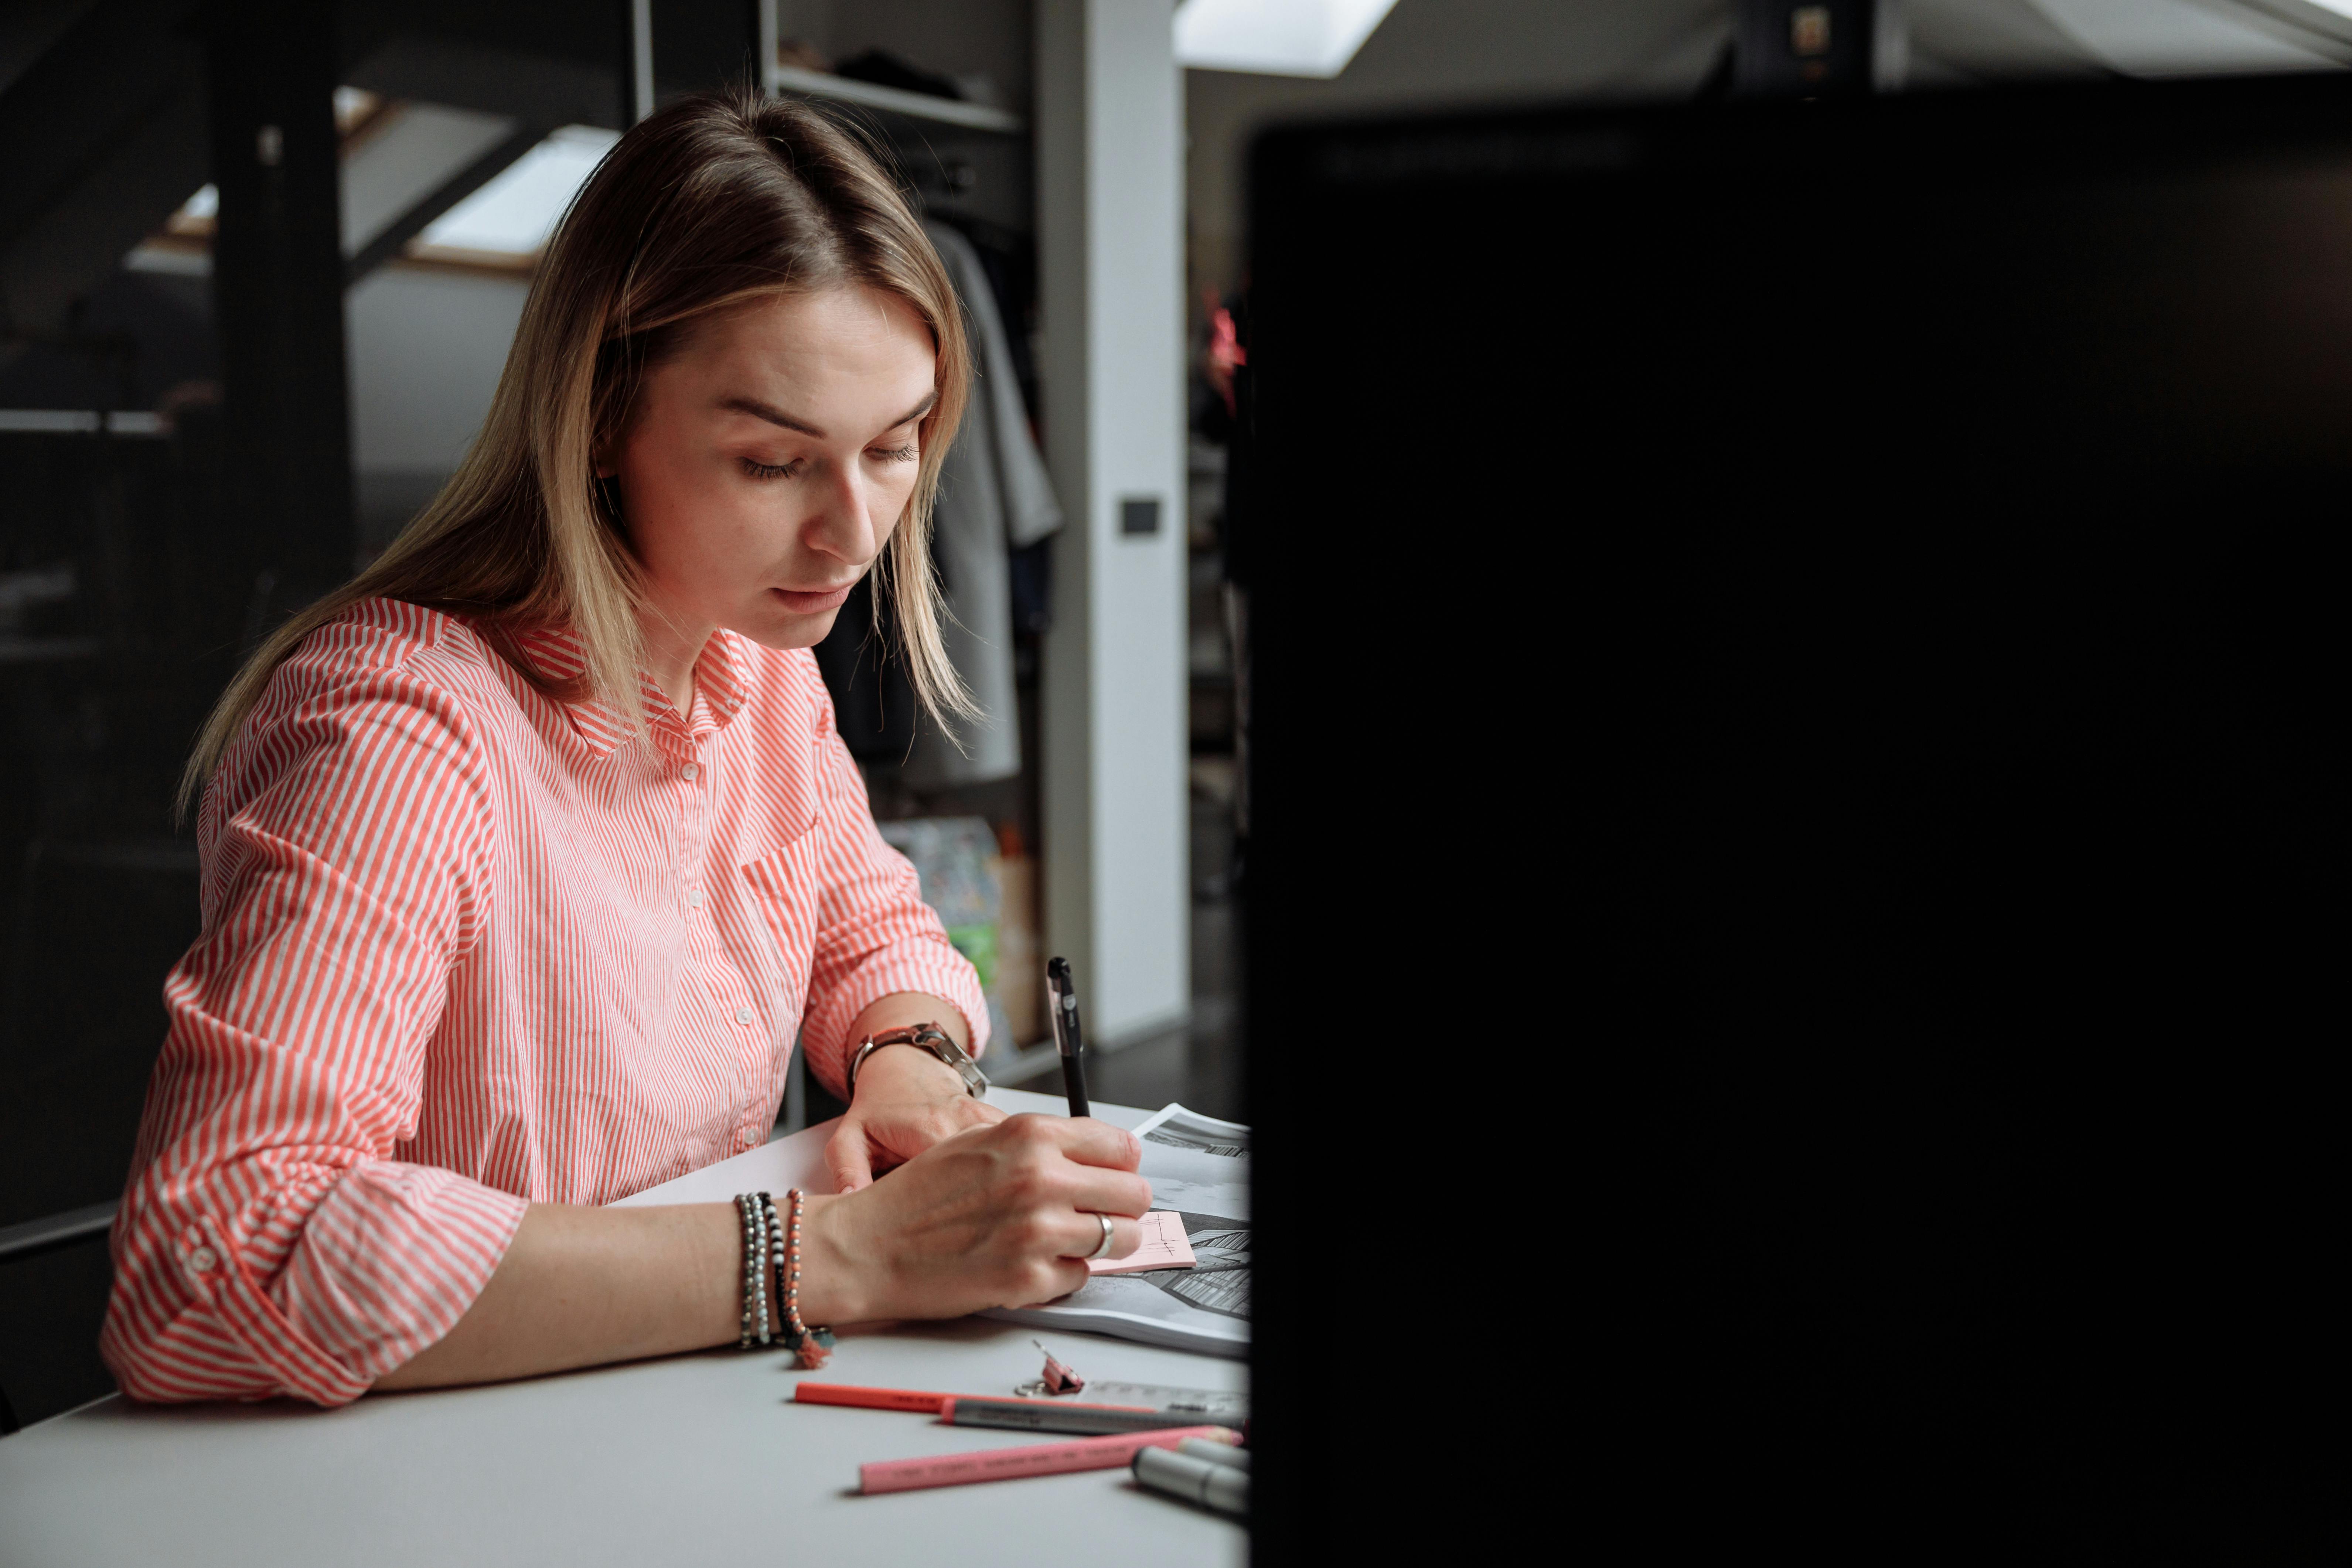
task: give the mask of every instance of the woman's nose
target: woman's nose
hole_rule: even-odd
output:
[[[867,482],[856,463],[845,465],[826,465],[826,479],[818,513],[808,527],[806,537],[811,547],[860,568],[871,562],[879,550],[871,521]]]

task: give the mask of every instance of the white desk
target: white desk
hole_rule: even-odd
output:
[[[724,1351],[483,1388],[369,1396],[331,1413],[284,1401],[251,1405],[146,1406],[110,1397],[0,1440],[0,1564],[16,1568],[306,1564],[1238,1564],[1246,1560],[1245,1532],[1232,1522],[1134,1488],[1124,1468],[865,1498],[855,1492],[859,1462],[1051,1440],[1015,1433],[944,1426],[919,1415],[790,1404],[795,1378],[1003,1394],[1039,1370],[1030,1329],[973,1319],[848,1331],[824,1373],[801,1373],[786,1353]],[[821,1164],[827,1123],[637,1195],[638,1204],[725,1199],[740,1190],[830,1187]],[[1244,1364],[1082,1334],[1055,1342],[1087,1376],[1223,1390],[1244,1384]],[[1000,1089],[991,1098],[1009,1110],[1063,1111],[1059,1099]],[[1145,1112],[1097,1104],[1097,1116],[1131,1127]]]

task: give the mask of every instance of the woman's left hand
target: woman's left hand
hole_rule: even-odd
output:
[[[925,1050],[907,1046],[890,1046],[873,1051],[857,1072],[854,1101],[827,1146],[826,1157],[839,1193],[847,1194],[872,1184],[877,1165],[884,1171],[914,1158],[941,1141],[968,1128],[1003,1121],[1007,1113],[971,1096],[960,1073]]]

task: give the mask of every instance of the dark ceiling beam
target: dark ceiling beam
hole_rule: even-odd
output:
[[[432,193],[373,235],[346,261],[345,286],[354,285],[383,265],[396,258],[406,246],[435,221],[507,169],[544,138],[552,126],[527,123],[460,170]]]
[[[618,44],[618,18],[604,0],[499,0],[492,5],[478,0],[338,0],[345,76],[389,47],[404,40],[444,40],[488,52],[492,58],[568,64],[589,71],[603,82],[606,113],[617,110],[612,65]]]
[[[201,71],[201,51],[184,26],[194,7],[192,0],[110,0],[82,15],[0,93],[0,146],[8,150],[0,163],[0,244],[8,241],[108,153],[180,83]]]
[[[120,258],[204,182],[208,163],[202,129],[202,51],[188,27],[194,0],[108,0],[87,10],[0,92],[0,329],[50,335],[66,329],[73,302],[110,273]]]
[[[389,98],[414,100],[509,116],[528,124],[549,126],[576,123],[615,129],[622,127],[617,73],[567,59],[528,54],[500,47],[414,35],[393,38],[348,69],[345,81]]]
[[[213,247],[213,301],[223,373],[222,425],[229,495],[257,567],[269,573],[288,605],[303,604],[349,574],[354,549],[339,188],[340,141],[332,111],[339,64],[332,7],[310,0],[233,0],[208,12],[209,116],[215,180],[221,197]]]
[[[662,102],[681,92],[706,90],[756,79],[761,5],[748,0],[650,0],[656,82]]]
[[[10,0],[0,7],[0,92],[5,92],[21,72],[42,55],[94,4],[96,0]]]
[[[69,331],[78,303],[116,270],[125,254],[151,234],[211,176],[203,85],[192,76],[176,83],[91,166],[0,248],[0,302],[5,302],[6,326],[16,333],[54,337]]]

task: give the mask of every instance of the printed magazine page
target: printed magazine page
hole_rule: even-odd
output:
[[[1076,1292],[1041,1307],[992,1310],[986,1316],[1045,1329],[1089,1331],[1172,1348],[1243,1357],[1249,1346],[1249,1127],[1206,1117],[1172,1103],[1134,1129],[1143,1142],[1139,1172],[1152,1183],[1152,1207],[1178,1212],[1197,1260],[1194,1268],[1092,1278]]]

